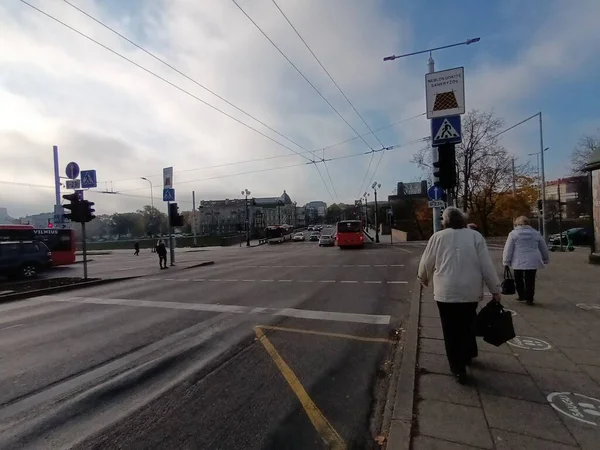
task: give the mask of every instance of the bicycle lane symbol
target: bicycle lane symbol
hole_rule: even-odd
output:
[[[600,426],[600,400],[595,398],[576,393],[566,392],[553,392],[546,397],[548,401],[553,408],[566,416],[593,426]]]

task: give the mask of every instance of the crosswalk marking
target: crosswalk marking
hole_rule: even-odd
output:
[[[205,312],[243,314],[266,314],[276,316],[292,317],[296,318],[329,321],[360,323],[379,325],[389,325],[392,316],[386,315],[360,314],[352,313],[285,308],[281,309],[275,308],[253,307],[237,305],[212,304],[156,301],[133,299],[114,299],[87,297],[68,297],[56,295],[38,297],[38,300],[44,303],[59,302],[87,304],[110,305],[116,306],[189,310]]]
[[[408,281],[400,280],[323,280],[301,279],[231,279],[190,279],[182,278],[184,279],[168,278],[145,278],[144,281],[158,281],[181,282],[217,282],[232,283],[239,282],[252,283],[256,282],[261,283],[271,283],[275,282],[282,283],[328,283],[332,284],[336,283],[345,284],[408,284]],[[492,295],[488,293],[487,295]]]

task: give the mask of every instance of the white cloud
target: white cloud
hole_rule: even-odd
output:
[[[77,160],[83,168],[97,168],[102,189],[113,189],[135,196],[91,194],[99,212],[139,208],[148,201],[149,189],[139,176],[151,176],[156,188],[153,196],[158,197],[162,167],[173,164],[179,201],[190,201],[192,188],[199,199],[233,197],[244,187],[258,196],[278,195],[285,189],[298,202],[316,199],[330,200],[315,169],[307,166],[221,178],[216,177],[306,162],[297,156],[195,171],[189,169],[291,153],[18,2],[0,7],[0,105],[0,180],[52,185],[51,145],[60,145],[62,167],[69,160]],[[100,2],[80,1],[75,3],[155,53],[195,79],[310,150],[354,137],[354,133],[342,122],[229,0],[141,2],[141,9],[118,15]],[[422,67],[414,64],[382,63],[381,58],[392,49],[396,52],[414,49],[410,19],[391,21],[381,2],[347,1],[279,1],[280,6],[373,128],[424,112]],[[555,78],[573,75],[595,49],[579,45],[599,36],[593,23],[598,2],[589,1],[566,12],[557,10],[537,26],[530,40],[509,64],[489,58],[468,69],[468,106],[482,108],[501,103],[500,114],[522,113],[522,97],[539,89],[539,73],[555,73]],[[296,150],[301,150],[61,2],[37,1],[36,5],[186,90]],[[238,0],[242,6],[360,133],[367,131],[270,1]],[[343,202],[353,200],[370,159],[363,157],[332,162],[327,165]],[[0,195],[0,206],[7,206],[15,214],[51,209],[53,190],[19,187],[10,196]],[[391,191],[399,177],[413,177],[418,171],[407,162],[418,146],[387,152],[376,177]],[[388,146],[428,135],[428,123],[422,118],[378,134]],[[364,151],[368,148],[358,139],[325,152],[328,157]],[[379,146],[372,136],[364,137],[374,148]]]

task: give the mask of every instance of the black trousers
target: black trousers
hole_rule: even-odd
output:
[[[164,262],[164,267],[168,266],[167,265],[167,255],[159,255],[159,265],[162,269]]]
[[[466,364],[473,358],[477,356],[478,352],[476,338],[473,332],[473,324],[476,317],[478,302],[456,303],[437,302],[443,331],[446,352],[451,371],[455,374],[464,373],[466,369]]]
[[[534,299],[535,289],[536,270],[519,270],[515,269],[514,272],[515,284],[519,299],[533,302]]]

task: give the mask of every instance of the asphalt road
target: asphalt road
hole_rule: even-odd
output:
[[[386,369],[395,344],[388,336],[405,322],[420,250],[413,247],[379,247],[353,251],[319,247],[315,242],[288,243],[223,251],[215,266],[184,270],[165,270],[133,280],[0,305],[0,448],[157,449],[274,449],[377,448],[372,438],[378,431],[387,389]]]

